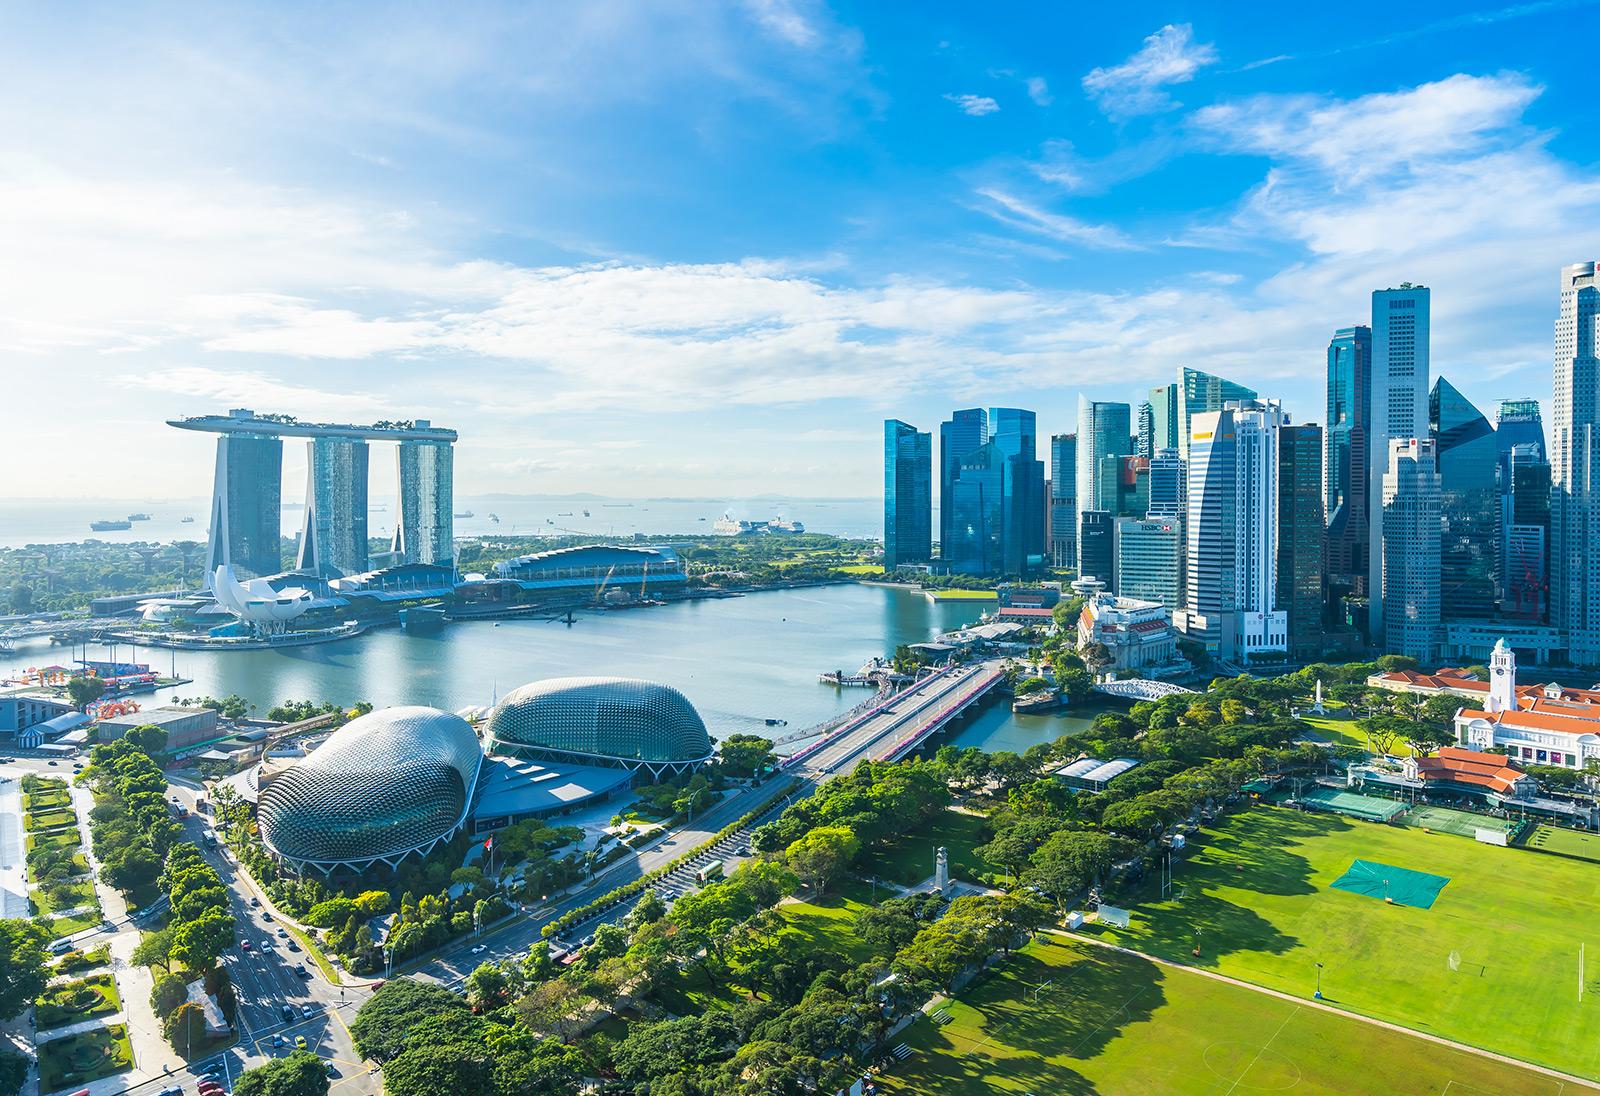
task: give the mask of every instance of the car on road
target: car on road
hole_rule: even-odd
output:
[[[299,952],[301,949],[292,938],[285,941],[285,945],[288,950],[292,952]]]
[[[181,1086],[173,1085],[163,1088],[153,1096],[182,1096],[183,1091]]]
[[[315,1011],[311,1005],[308,1004],[301,1007],[301,1013],[302,1017],[307,1019],[311,1018],[316,1014]]]
[[[240,943],[240,947],[242,951],[248,952],[252,950],[251,945],[249,940],[242,940]]]
[[[330,1060],[325,1060],[325,1072],[328,1077],[333,1077],[338,1075],[334,1062]]]
[[[295,975],[304,980],[309,980],[312,978],[312,974],[307,968],[301,967],[297,967],[295,970]]]
[[[305,1049],[307,1045],[304,1035],[297,1035],[295,1038],[295,1044],[297,1049]]]
[[[197,1090],[200,1096],[224,1096],[225,1091],[220,1084],[214,1081],[202,1081]]]
[[[264,938],[261,943],[261,947],[265,949],[270,949],[274,947],[274,941],[270,938]]]
[[[48,766],[54,767],[58,765],[58,762],[55,760],[49,760],[47,763]],[[84,1090],[85,1096],[87,1095],[88,1090]]]
[[[262,917],[265,922],[273,922],[274,919],[270,913],[271,912],[263,912]]]
[[[274,1034],[270,1042],[272,1046],[277,1047],[285,1046],[287,1042],[286,1038],[281,1034]]]
[[[258,897],[252,896],[249,903],[253,907],[260,907],[260,902]]]
[[[288,1004],[281,1005],[282,1016],[285,1021],[292,1021],[294,1018],[294,1011],[292,1006]]]
[[[486,945],[479,944],[474,946],[470,950],[471,954],[478,955],[483,953],[488,950]]]
[[[277,929],[277,937],[287,939],[289,934],[285,928],[281,927]],[[267,920],[271,920],[270,916]]]

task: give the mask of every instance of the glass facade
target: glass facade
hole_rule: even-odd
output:
[[[368,473],[369,447],[365,440],[336,437],[317,437],[309,442],[308,479],[303,528],[296,568],[345,575],[363,573],[369,569],[368,532]]]
[[[379,861],[392,865],[411,853],[423,853],[454,834],[465,820],[482,758],[476,733],[462,717],[427,707],[409,706],[379,710],[350,721],[301,761],[263,779],[257,813],[262,838],[270,851],[296,864],[326,872],[341,867],[362,870]]]
[[[1368,455],[1367,432],[1370,410],[1371,329],[1365,325],[1337,330],[1327,352],[1327,399],[1323,467],[1323,506],[1327,523],[1327,568],[1330,604],[1337,605],[1344,596],[1365,596],[1368,575],[1369,521],[1367,482]]]
[[[1108,592],[1116,589],[1115,519],[1108,511],[1084,510],[1079,513],[1079,532],[1078,536],[1080,567],[1079,572],[1081,578],[1092,578],[1100,580]]]
[[[1435,441],[1429,437],[1390,442],[1390,457],[1382,483],[1381,525],[1385,546],[1382,592],[1383,621],[1381,627],[1386,652],[1409,656],[1426,665],[1433,661],[1440,641],[1440,494]]]
[[[941,554],[946,558],[950,557],[951,530],[953,526],[953,490],[962,460],[985,445],[988,439],[987,415],[983,409],[975,408],[955,411],[950,420],[940,425],[940,532]]]
[[[1179,443],[1177,385],[1166,385],[1150,389],[1148,402],[1151,408],[1151,431],[1152,445],[1155,450],[1166,448],[1178,449]]]
[[[1062,569],[1076,567],[1076,541],[1077,509],[1076,490],[1077,434],[1057,434],[1050,439],[1050,473],[1051,495],[1049,549],[1053,566]]]
[[[1501,610],[1505,615],[1519,620],[1541,622],[1547,619],[1549,598],[1550,498],[1551,468],[1543,453],[1543,446],[1530,443],[1512,448],[1501,482],[1502,550],[1501,560],[1502,590]]]
[[[1429,417],[1430,435],[1434,440],[1440,488],[1441,539],[1440,562],[1440,616],[1443,621],[1489,619],[1495,611],[1497,600],[1498,547],[1501,537],[1496,468],[1499,454],[1494,430],[1486,418],[1451,384],[1441,376],[1430,392]]]
[[[403,441],[397,447],[399,513],[392,547],[404,563],[453,564],[453,446],[446,442]]]
[[[978,575],[1024,575],[1041,567],[1045,557],[1045,468],[1036,455],[1037,444],[1034,412],[998,407],[988,411],[989,442],[960,461],[948,497],[948,538],[940,550],[954,572]]]
[[[599,677],[550,679],[519,687],[500,701],[489,717],[488,732],[496,746],[514,752],[544,753],[584,759],[592,763],[614,763],[660,771],[683,769],[702,763],[712,755],[712,744],[703,722],[688,699],[671,687],[641,680]]]
[[[1131,409],[1127,403],[1092,401],[1080,395],[1078,405],[1078,445],[1076,477],[1076,496],[1080,511],[1112,510],[1116,501],[1100,499],[1101,463],[1105,458],[1132,456],[1133,442],[1131,435]],[[1093,574],[1085,569],[1080,535],[1078,568],[1080,575]]]
[[[282,443],[279,438],[238,433],[220,435],[217,440],[216,474],[209,534],[207,576],[220,566],[232,564],[242,575],[260,577],[282,572],[281,521],[281,477]]]
[[[932,435],[898,420],[886,420],[884,428],[884,567],[890,571],[903,563],[926,563],[932,555]]]
[[[1189,449],[1191,425],[1194,415],[1222,410],[1228,402],[1252,400],[1258,395],[1255,390],[1223,378],[1182,366],[1175,389],[1177,402],[1176,425],[1179,434],[1177,445],[1181,456],[1187,458]]]
[[[1149,462],[1148,479],[1148,503],[1146,514],[1150,517],[1169,517],[1180,516],[1183,512],[1186,486],[1184,465],[1176,449],[1171,447],[1159,449]]]
[[[1396,650],[1385,634],[1384,590],[1385,547],[1383,540],[1383,481],[1390,464],[1391,442],[1428,438],[1431,329],[1431,297],[1428,288],[1404,282],[1400,287],[1373,291],[1371,309],[1372,350],[1370,376],[1370,413],[1367,436],[1369,454],[1368,632],[1372,645],[1388,650]]]
[[[1320,656],[1323,650],[1324,576],[1324,523],[1322,505],[1323,428],[1318,424],[1285,425],[1279,431],[1277,607],[1286,613],[1288,648],[1291,658],[1308,659]]]
[[[1154,407],[1148,400],[1139,405],[1136,416],[1136,455],[1148,459],[1152,457],[1157,447],[1154,435]]]
[[[1183,570],[1183,540],[1181,519],[1175,516],[1166,518],[1118,518],[1115,523],[1115,564],[1116,592],[1118,596],[1160,602],[1172,613],[1182,608]]]

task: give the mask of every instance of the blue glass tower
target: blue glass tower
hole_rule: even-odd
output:
[[[884,568],[890,571],[904,563],[926,563],[932,555],[932,435],[901,421],[885,420],[884,448],[885,464],[884,495]]]
[[[1032,411],[996,407],[987,413],[988,442],[960,459],[942,516],[948,529],[942,552],[956,572],[985,575],[1023,575],[1038,569],[1044,563],[1044,465],[1037,457],[1036,417]]]
[[[953,527],[954,485],[963,458],[981,448],[988,440],[987,418],[984,409],[975,408],[955,411],[950,420],[940,425],[940,539],[942,555],[950,559],[951,531]]]

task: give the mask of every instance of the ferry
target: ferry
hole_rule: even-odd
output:
[[[127,520],[130,522],[146,521],[151,520],[150,515],[146,513],[139,512],[128,515]]]
[[[460,519],[469,519],[475,517],[475,512],[471,510],[467,510],[462,512],[453,513],[453,518]]]
[[[132,529],[132,522],[128,520],[104,519],[90,522],[91,531],[119,531]]]
[[[181,523],[189,524],[195,522],[195,518],[192,516],[185,516],[180,519]]]
[[[587,518],[591,516],[591,513],[587,508],[582,511],[583,516]]]

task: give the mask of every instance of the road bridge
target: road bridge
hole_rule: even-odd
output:
[[[1155,701],[1167,696],[1182,694],[1195,694],[1196,690],[1166,682],[1142,679],[1127,679],[1098,683],[1092,686],[1093,690],[1102,694],[1132,701]]]

